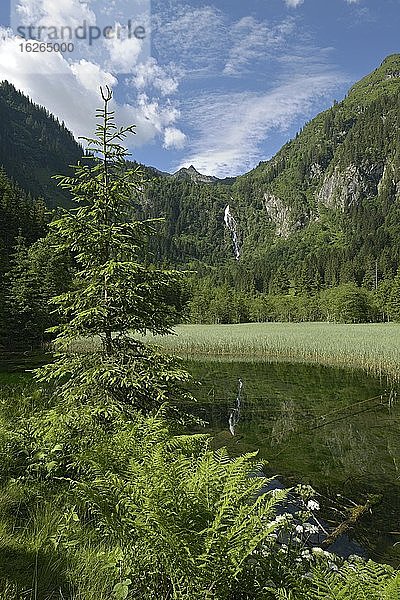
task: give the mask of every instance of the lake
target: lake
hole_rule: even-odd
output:
[[[397,389],[384,380],[375,379],[360,372],[300,364],[243,362],[197,361],[193,360],[185,363],[195,380],[190,390],[199,401],[189,409],[207,422],[206,430],[213,434],[215,446],[227,446],[231,453],[259,450],[259,456],[269,462],[265,474],[277,476],[288,486],[304,483],[312,485],[321,495],[322,516],[333,526],[346,519],[345,507],[365,502],[369,494],[382,494],[382,501],[355,528],[353,538],[367,550],[371,558],[397,566],[400,561],[400,405],[396,398]],[[31,376],[17,371],[33,366],[21,361],[15,362],[12,373],[10,364],[0,363],[0,395],[4,402],[13,402],[23,388],[30,388]],[[229,417],[236,404],[239,378],[242,382],[240,418],[233,437],[229,430]]]
[[[191,390],[199,401],[193,412],[209,423],[207,429],[214,434],[216,446],[226,445],[233,453],[259,449],[259,456],[268,461],[267,475],[276,475],[289,486],[300,482],[312,485],[322,496],[320,500],[325,517],[334,524],[346,519],[344,507],[352,507],[352,502],[364,504],[369,494],[382,494],[382,501],[356,527],[353,536],[368,551],[371,558],[399,566],[400,560],[400,538],[400,407],[396,398],[397,390],[386,381],[367,376],[363,373],[320,366],[310,366],[302,364],[204,361],[191,361],[186,363],[194,378],[201,383],[191,385]],[[240,418],[233,437],[229,430],[229,416],[236,405],[239,378],[242,382]]]

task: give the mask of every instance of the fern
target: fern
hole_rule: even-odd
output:
[[[140,597],[158,597],[157,590],[161,578],[176,599],[229,598],[248,566],[248,560],[262,543],[278,526],[274,519],[274,507],[283,498],[284,492],[256,497],[265,483],[264,477],[250,477],[260,467],[254,464],[254,453],[229,460],[225,450],[213,452],[206,437],[171,436],[164,421],[157,417],[146,417],[137,416],[134,423],[121,434],[110,439],[101,441],[101,449],[93,447],[88,462],[81,467],[86,479],[76,484],[74,501],[88,511],[93,522],[106,538],[112,538],[118,543],[135,572],[141,569],[149,574],[145,586],[139,577],[132,578],[133,591]],[[109,454],[118,457],[118,471],[113,468],[111,461],[95,460],[97,455]]]
[[[364,564],[352,564],[346,563],[338,572],[328,571],[321,567],[314,570],[313,574],[312,589],[310,593],[310,600],[399,600],[400,580],[400,575],[390,567],[377,564],[371,561]]]
[[[400,574],[398,571],[392,580],[387,584],[386,588],[381,596],[382,600],[394,600],[400,598]]]

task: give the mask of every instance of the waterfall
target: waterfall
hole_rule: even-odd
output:
[[[231,233],[234,248],[234,252],[236,260],[239,260],[240,256],[239,242],[238,237],[237,229],[237,225],[236,221],[232,215],[230,209],[230,205],[228,205],[225,210],[224,221],[227,228]]]
[[[235,428],[240,419],[241,403],[241,394],[243,386],[243,382],[240,378],[238,381],[238,391],[237,395],[235,408],[233,408],[229,416],[229,429],[232,436],[235,436]]]

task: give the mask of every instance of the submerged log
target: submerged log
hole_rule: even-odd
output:
[[[365,505],[360,505],[356,506],[351,510],[349,518],[343,522],[330,534],[326,537],[320,545],[324,550],[333,544],[342,536],[348,533],[348,532],[370,509],[381,501],[382,497],[374,495],[369,497]]]

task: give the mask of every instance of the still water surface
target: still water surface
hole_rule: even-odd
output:
[[[189,361],[187,365],[194,378],[201,383],[193,385],[191,390],[199,402],[194,412],[209,423],[208,428],[214,435],[216,446],[226,445],[232,453],[258,449],[260,457],[268,461],[268,475],[278,475],[286,484],[308,483],[321,493],[326,517],[337,523],[345,518],[335,511],[351,506],[351,502],[364,504],[369,494],[382,494],[382,501],[356,528],[352,536],[368,549],[370,557],[395,564],[400,565],[400,539],[400,397],[396,400],[397,389],[385,380],[378,380],[361,373],[325,367],[279,363],[236,363]],[[243,382],[240,417],[234,438],[229,431],[229,415],[235,407],[239,378]]]

